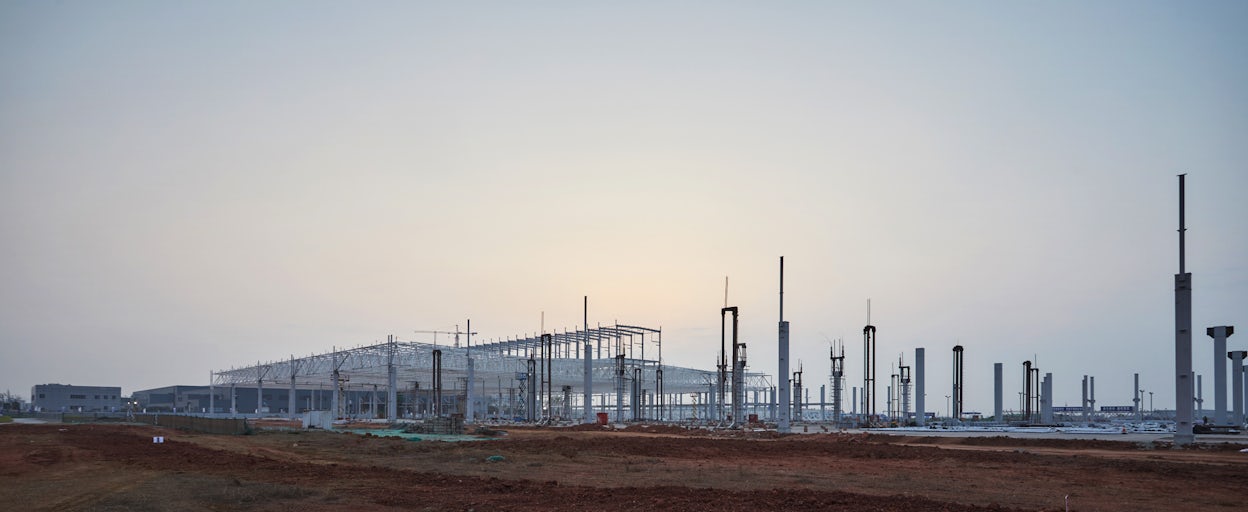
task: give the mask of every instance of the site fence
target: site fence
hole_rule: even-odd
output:
[[[210,418],[194,416],[151,414],[138,414],[134,416],[134,421],[158,426],[190,430],[204,433],[237,435],[250,433],[251,429],[246,420],[241,418]]]

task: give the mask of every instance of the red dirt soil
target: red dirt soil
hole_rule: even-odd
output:
[[[289,510],[684,510],[749,511],[772,510],[893,511],[1062,510],[1068,494],[1071,510],[1238,510],[1248,485],[1248,454],[1225,450],[1144,450],[1130,443],[1066,441],[1036,443],[1005,438],[977,439],[891,438],[887,436],[835,434],[781,436],[771,439],[725,437],[673,427],[631,427],[622,431],[594,429],[512,429],[500,440],[461,443],[421,442],[318,431],[263,432],[250,436],[219,436],[132,425],[49,425],[0,426],[0,510],[212,510],[216,511]],[[167,438],[163,445],[151,442],[157,435]]]

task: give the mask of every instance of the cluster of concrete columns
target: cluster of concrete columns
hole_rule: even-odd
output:
[[[1248,356],[1248,350],[1227,351],[1227,340],[1234,332],[1234,326],[1217,326],[1207,328],[1205,333],[1213,339],[1214,347],[1213,353],[1214,365],[1214,406],[1212,423],[1216,425],[1225,425],[1242,426],[1245,422],[1245,397],[1248,393],[1248,379],[1244,379],[1248,368],[1244,366],[1244,361]],[[1227,403],[1227,373],[1228,359],[1230,364],[1232,394],[1230,408]],[[1222,358],[1226,353],[1226,359]]]

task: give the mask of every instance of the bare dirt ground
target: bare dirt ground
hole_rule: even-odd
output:
[[[290,430],[245,436],[206,435],[147,426],[90,424],[78,425],[49,424],[0,426],[0,510],[156,511],[493,510],[536,511],[540,510],[893,511],[1063,510],[1066,495],[1072,511],[1237,510],[1248,491],[1248,453],[1237,452],[1242,446],[1173,450],[1120,442],[986,438],[948,438],[829,434],[781,436],[769,432],[727,437],[669,427],[605,431],[595,428],[553,429],[513,429],[497,440],[458,443],[420,442],[330,432]],[[156,435],[166,436],[163,444],[151,443]]]

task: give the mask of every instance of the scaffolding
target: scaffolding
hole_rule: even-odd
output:
[[[522,336],[461,347],[400,340],[391,335],[386,342],[351,348],[334,348],[329,352],[212,372],[210,386],[223,387],[287,388],[293,398],[298,390],[333,390],[328,404],[297,404],[292,400],[285,412],[291,416],[313,409],[331,411],[335,417],[384,418],[388,420],[463,415],[468,422],[478,419],[527,422],[592,421],[596,418],[586,416],[581,392],[588,381],[592,386],[590,411],[615,412],[615,421],[682,421],[694,416],[698,401],[686,405],[682,396],[708,392],[708,385],[716,382],[717,372],[661,364],[661,330],[646,327],[617,325],[589,329]],[[770,377],[759,373],[744,374],[744,389],[756,391],[771,389]],[[646,343],[657,343],[659,351],[647,357]],[[369,401],[366,413],[359,397]],[[355,396],[354,410],[346,405]],[[552,396],[551,390],[561,390],[560,396]],[[592,374],[586,380],[586,367]]]

